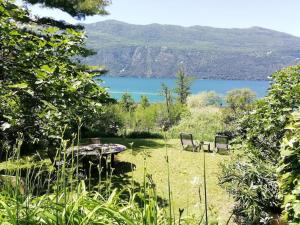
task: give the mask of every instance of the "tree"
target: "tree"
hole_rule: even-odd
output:
[[[162,82],[161,89],[161,94],[164,98],[165,104],[165,110],[161,110],[158,119],[159,120],[158,122],[161,128],[162,128],[165,130],[167,130],[171,125],[171,112],[172,100],[172,96],[170,88],[163,83]]]
[[[242,88],[244,89],[234,89],[228,92],[225,98],[226,102],[225,108],[223,108],[223,121],[226,126],[227,131],[229,131],[233,135],[238,128],[237,129],[238,124],[237,125],[239,118],[240,118],[249,113],[253,108],[253,103],[255,102],[256,98],[256,93],[252,91],[253,90],[246,88]]]
[[[107,14],[105,7],[110,4],[110,0],[25,0],[28,2],[32,4],[36,4],[38,3],[42,4],[47,7],[56,8],[60,9],[68,13],[72,16],[75,16],[81,18],[87,16],[89,16],[99,14],[103,15]]]
[[[190,95],[187,99],[187,105],[191,108],[199,108],[209,106],[215,106],[219,107],[222,103],[223,101],[222,97],[217,94],[217,93],[213,91],[208,91],[210,92],[202,92],[195,95]]]
[[[145,109],[146,108],[150,106],[149,100],[147,96],[142,95],[141,97],[140,104],[142,107],[143,108]]]
[[[228,92],[226,98],[226,102],[229,108],[233,110],[236,114],[237,112],[238,111],[245,111],[250,104],[253,103],[256,98],[256,93],[252,91],[253,90],[246,88],[242,88],[244,89],[235,89]]]
[[[186,74],[183,68],[181,67],[178,71],[176,77],[176,85],[177,85],[175,89],[175,93],[177,93],[178,97],[178,102],[182,103],[180,104],[185,104],[188,96],[191,94],[191,90],[190,92],[191,87],[192,79],[186,75]]]
[[[162,82],[161,89],[161,95],[164,97],[166,109],[168,114],[170,114],[170,110],[172,103],[172,96],[170,88],[163,83]]]
[[[41,23],[40,19],[30,17],[29,12],[7,1],[0,0],[0,107],[0,149],[11,148],[20,133],[24,133],[24,143],[28,145],[41,145],[46,147],[59,138],[64,129],[66,137],[75,131],[80,117],[82,123],[89,124],[102,113],[102,104],[109,102],[108,94],[105,89],[99,86],[93,79],[93,74],[87,72],[87,67],[74,61],[74,57],[86,55],[90,53],[84,46],[85,35],[74,26],[60,27],[58,22],[58,26],[45,23]]]
[[[233,146],[234,154],[228,164],[223,166],[223,171],[220,181],[226,189],[232,195],[236,202],[234,212],[236,216],[242,224],[268,224],[273,220],[279,217],[281,213],[281,203],[276,171],[278,167],[280,159],[280,146],[286,132],[285,128],[289,122],[290,114],[299,108],[300,102],[300,65],[289,67],[277,72],[272,75],[272,83],[266,97],[256,102],[252,111],[241,119],[238,124],[238,136],[233,142]]]
[[[120,103],[120,104],[124,111],[129,112],[131,112],[134,108],[135,103],[133,98],[132,97],[129,93],[125,93],[121,96]]]

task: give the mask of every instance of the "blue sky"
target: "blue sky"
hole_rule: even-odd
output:
[[[88,17],[85,22],[89,23],[109,19],[114,19],[135,24],[148,24],[152,23],[171,24],[186,26],[197,25],[217,27],[228,28],[243,28],[257,26],[268,28],[292,34],[300,37],[300,0],[112,0],[112,5],[107,8],[110,13],[110,16],[100,16]],[[73,18],[64,13],[39,7],[32,7],[34,13],[41,15],[53,16],[57,19],[65,20],[73,23],[77,22]]]

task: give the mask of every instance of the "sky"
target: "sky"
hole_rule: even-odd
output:
[[[284,32],[300,37],[300,0],[112,0],[112,4],[107,9],[111,15],[105,16],[95,16],[86,18],[85,23],[90,23],[110,19],[112,19],[134,24],[149,24],[153,23],[168,24],[187,26],[199,25],[223,28],[247,28],[257,26]],[[57,19],[73,23],[79,22],[67,14],[56,10],[43,8],[35,6],[30,7],[34,14],[45,16],[51,16]]]

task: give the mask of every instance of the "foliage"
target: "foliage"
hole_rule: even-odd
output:
[[[286,127],[287,131],[282,142],[281,149],[281,154],[280,167],[278,168],[279,178],[280,196],[283,200],[283,219],[289,224],[293,225],[300,224],[300,160],[300,112],[298,111],[292,114],[290,124]]]
[[[244,115],[249,114],[249,113],[253,108],[253,104],[256,99],[256,93],[252,91],[253,90],[246,88],[242,88],[244,89],[234,89],[228,92],[225,98],[226,102],[226,105],[224,109],[223,107],[223,120],[226,126],[226,130],[230,131],[231,133],[235,133],[235,132],[238,128],[237,129],[238,123],[237,125],[239,118],[240,118]]]
[[[226,102],[228,106],[233,112],[237,113],[237,111],[246,111],[249,107],[250,104],[254,101],[256,97],[256,93],[251,90],[252,89],[245,88],[243,89],[235,89],[228,92],[226,98]]]
[[[171,89],[166,85],[163,82],[161,85],[161,94],[164,98],[166,108],[168,113],[170,112],[170,108],[173,102],[173,98]]]
[[[169,134],[172,138],[178,138],[180,132],[192,133],[196,139],[203,141],[213,141],[216,133],[223,130],[222,113],[221,109],[216,107],[211,106],[209,107],[204,107],[196,109],[190,109],[190,112],[183,115],[182,118],[178,124],[170,129]]]
[[[158,126],[157,123],[157,118],[161,109],[161,104],[152,104],[149,106],[145,108],[144,107],[141,103],[136,109],[133,117],[134,119],[134,130],[137,131],[144,131],[148,132],[153,131],[157,131]]]
[[[160,126],[163,130],[167,130],[172,126],[171,117],[171,110],[173,102],[173,98],[171,89],[163,83],[162,82],[161,89],[161,95],[164,97],[165,105],[164,107],[165,111],[160,111],[160,114],[158,119],[159,121]]]
[[[128,111],[120,104],[114,106],[114,112],[112,112],[112,117],[109,119],[120,121],[118,128],[120,134],[127,136],[132,132],[143,133],[154,133],[154,135],[159,132],[161,132],[163,128],[165,129],[170,127],[178,123],[181,117],[186,111],[186,107],[180,104],[173,104],[169,106],[169,109],[167,109],[165,104],[161,103],[152,103],[146,107],[141,104],[135,104],[134,110]]]
[[[186,106],[179,103],[175,103],[177,104],[173,104],[167,109],[165,105],[162,105],[159,111],[158,110],[158,115],[156,119],[158,127],[160,128],[160,130],[166,131],[170,129],[174,126],[178,124],[183,116],[187,113],[187,109]]]
[[[118,104],[112,103],[111,104],[103,105],[101,109],[101,113],[91,124],[87,125],[83,124],[81,131],[81,137],[84,138],[98,137],[109,136],[115,136],[119,135],[120,131],[124,125],[125,123],[125,118],[124,118],[122,109]]]
[[[140,104],[144,109],[150,106],[150,104],[149,100],[147,96],[142,95],[141,97]]]
[[[188,96],[187,100],[187,104],[189,108],[199,108],[207,106],[215,106],[217,107],[221,105],[223,101],[222,97],[217,94],[217,93],[213,91],[208,91],[210,92],[202,92],[195,95],[192,95]]]
[[[255,103],[254,108],[249,114],[245,115],[238,125],[238,132],[239,136],[234,142],[233,149],[235,153],[231,162],[223,167],[223,173],[220,180],[228,192],[232,194],[236,202],[234,213],[237,219],[244,224],[267,224],[278,217],[281,213],[281,202],[279,198],[276,170],[280,157],[280,144],[285,133],[285,128],[288,122],[289,115],[300,105],[300,65],[289,67],[277,72],[272,75],[272,82],[267,95],[265,98]]]
[[[42,4],[47,7],[56,8],[60,9],[68,13],[73,16],[75,16],[81,18],[87,16],[99,14],[107,14],[105,7],[106,6],[110,4],[110,0],[57,0],[25,0],[28,2],[32,4],[36,4],[38,3]]]
[[[135,103],[133,98],[131,94],[128,93],[124,93],[121,97],[120,101],[119,102],[121,106],[125,112],[132,112],[134,109]]]
[[[182,104],[186,104],[187,97],[191,94],[190,88],[191,89],[192,78],[188,77],[185,72],[183,67],[180,67],[180,68],[177,73],[176,78],[176,85],[175,92],[177,95],[178,102]]]
[[[90,54],[84,47],[85,34],[78,30],[69,28],[64,29],[51,25],[40,25],[37,20],[31,18],[26,10],[21,9],[8,1],[0,0],[0,6],[0,72],[0,127],[1,150],[6,146],[12,146],[17,137],[17,132],[23,132],[25,144],[33,144],[46,145],[61,132],[58,128],[67,126],[66,135],[76,130],[79,116],[82,122],[88,125],[101,113],[102,104],[108,101],[108,93],[93,81],[93,75],[86,72],[86,67],[72,60],[75,56]]]

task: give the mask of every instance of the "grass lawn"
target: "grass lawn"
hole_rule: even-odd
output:
[[[164,140],[154,139],[133,139],[107,138],[102,140],[107,143],[117,143],[126,145],[128,149],[116,157],[115,170],[117,175],[112,182],[129,183],[132,177],[131,168],[132,164],[135,168],[133,178],[137,185],[143,185],[144,169],[144,156],[146,156],[146,164],[147,172],[151,174],[156,185],[158,196],[163,200],[168,200],[168,182],[167,169],[168,167],[165,156],[167,151],[169,157],[170,178],[172,197],[172,202],[175,214],[178,214],[178,208],[184,208],[184,215],[188,214],[190,215],[195,214],[198,216],[203,213],[204,195],[203,176],[203,152],[199,152],[182,151],[181,146],[178,139],[167,140],[167,150]],[[212,206],[217,213],[219,218],[220,224],[225,224],[230,215],[230,210],[232,207],[232,201],[227,193],[218,186],[218,181],[217,177],[220,170],[218,166],[220,162],[225,162],[230,159],[228,155],[222,155],[214,153],[205,153],[206,157],[207,179],[208,205]],[[133,142],[133,151],[130,150],[130,143]],[[199,186],[201,195],[201,204],[199,197]]]
[[[119,143],[127,146],[127,150],[116,156],[115,167],[113,171],[112,184],[113,187],[122,187],[133,183],[137,189],[143,186],[144,170],[144,162],[146,166],[147,173],[151,174],[156,187],[159,201],[163,204],[168,201],[168,165],[170,172],[170,181],[172,197],[172,207],[177,219],[179,212],[179,208],[184,209],[183,216],[190,216],[195,215],[198,219],[204,212],[204,203],[203,162],[203,151],[199,152],[185,151],[182,150],[179,139],[171,139],[166,142],[160,139],[133,139],[111,138],[101,138],[102,143]],[[226,223],[229,217],[233,202],[227,193],[218,186],[218,172],[220,171],[219,162],[225,162],[231,158],[227,155],[206,152],[207,185],[208,203],[217,214],[218,219],[221,225]],[[23,157],[18,164],[18,168],[26,168],[33,165],[38,163],[29,161],[33,157]],[[16,162],[2,162],[0,165],[0,171],[6,169],[12,169],[16,167]],[[166,160],[166,154],[168,153],[169,165]],[[130,143],[134,143],[131,151]],[[47,159],[48,165],[51,161]],[[209,217],[212,218],[212,211]],[[200,191],[201,201],[199,195],[199,189]],[[131,168],[135,168],[133,172]]]

